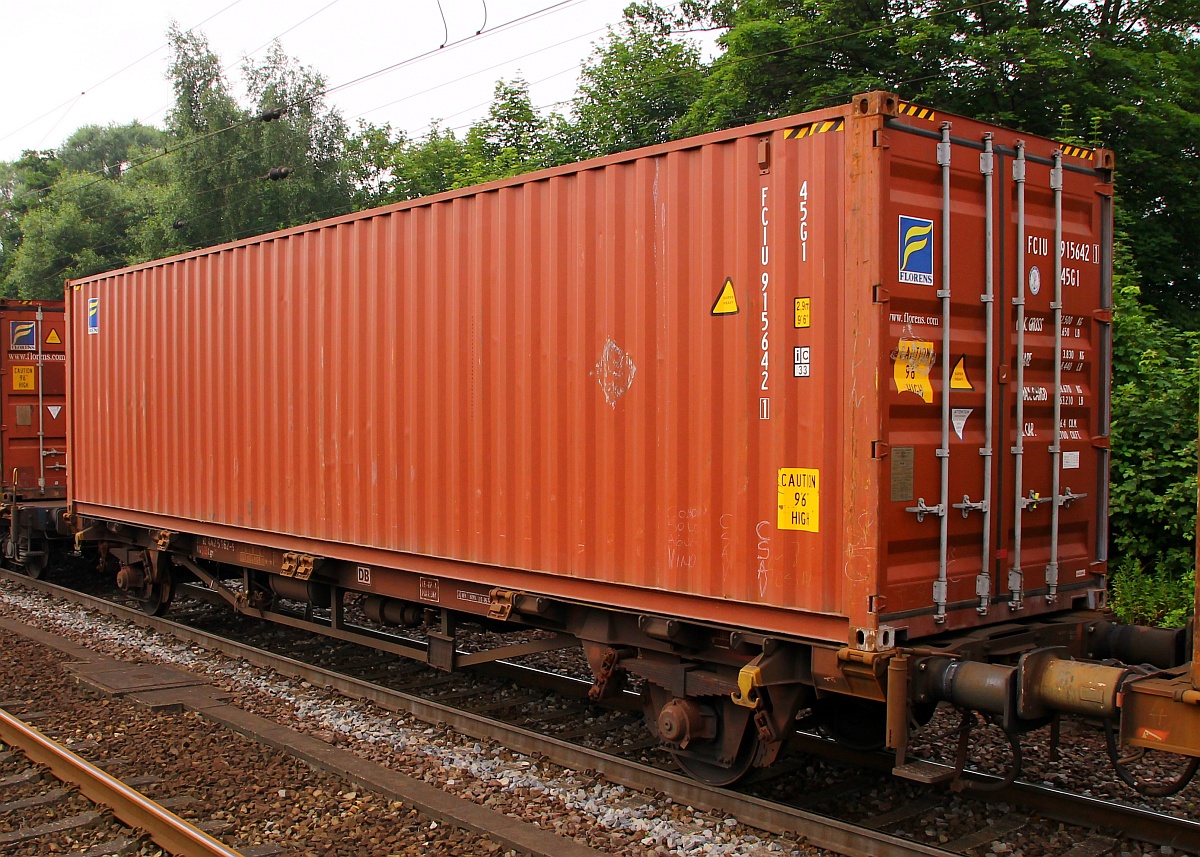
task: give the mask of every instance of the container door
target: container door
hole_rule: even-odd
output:
[[[65,433],[65,387],[64,316],[61,303],[55,302],[47,306],[7,300],[0,307],[0,332],[7,340],[3,356],[3,388],[0,399],[3,404],[2,441],[0,445],[0,470],[5,492],[21,498],[64,497],[66,492]]]
[[[989,251],[989,188],[980,173],[979,152],[955,142],[934,113],[898,133],[890,127],[884,174],[883,267],[887,295],[881,389],[888,452],[884,464],[883,524],[886,555],[881,564],[882,622],[908,628],[912,637],[945,627],[948,617],[974,598],[994,525],[988,495],[993,490],[997,410],[994,394],[996,368],[994,279],[988,272],[996,267]]]
[[[1107,553],[1107,505],[1110,366],[1111,360],[1111,153],[1013,139],[1003,150],[995,171],[1003,202],[1001,233],[1004,327],[1000,392],[1003,398],[1001,463],[994,601],[1000,611],[1013,616],[1076,607],[1098,606],[1103,600]]]
[[[889,121],[883,176],[883,284],[886,318],[881,368],[885,448],[880,623],[905,628],[910,638],[953,628],[1001,621],[1028,608],[1033,586],[1043,598],[1028,613],[1071,607],[1057,599],[1064,563],[1087,578],[1101,538],[1097,531],[1097,486],[1107,466],[1092,438],[1106,434],[1098,402],[1103,331],[1100,292],[1101,215],[1091,174],[1086,194],[1075,173],[1070,196],[1052,190],[1053,144],[1038,140],[1038,161],[1026,154],[1023,225],[1017,222],[1016,137],[981,124],[924,110]],[[1057,275],[1051,250],[1059,227],[1066,254],[1096,259],[1090,270],[1066,264]],[[1059,309],[1054,309],[1056,276],[1064,283]],[[1036,237],[1040,265],[1035,273],[1030,249]],[[1057,383],[1055,354],[1062,354],[1061,384]],[[1017,270],[1028,291],[1020,303]],[[1019,547],[1022,567],[1012,574]],[[1056,197],[1064,213],[1055,220]]]

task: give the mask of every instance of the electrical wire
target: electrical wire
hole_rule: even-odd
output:
[[[580,3],[585,0],[559,0],[532,12],[519,16],[482,33],[467,36],[434,49],[423,52],[333,87],[326,87],[280,107],[291,108],[324,97],[415,63],[434,55],[445,49],[450,50],[560,11]],[[140,167],[187,148],[219,134],[226,133],[256,121],[257,117],[251,117],[205,134],[187,139],[172,147],[167,145],[162,151],[131,163],[124,172]],[[30,189],[12,197],[10,203],[28,196],[42,197],[53,191],[59,185],[57,181],[45,188]],[[101,170],[94,170],[84,175],[99,176],[95,181],[103,181],[106,177]],[[91,184],[79,187],[73,192],[79,192]]]
[[[81,91],[79,96],[68,99],[40,116],[11,132],[0,137],[1,142],[30,127],[69,103],[78,99],[153,56],[170,45],[168,41],[94,84]],[[235,0],[187,30],[189,32],[202,26],[242,2],[242,0]]]

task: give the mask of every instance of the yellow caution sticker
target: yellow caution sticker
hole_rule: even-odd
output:
[[[965,355],[962,355],[954,367],[951,374],[950,387],[953,390],[964,390],[971,391],[974,389],[967,375],[965,368]]]
[[[12,373],[13,391],[32,391],[36,390],[36,382],[35,367],[31,366],[12,366]]]
[[[806,297],[802,298],[795,298],[795,317],[794,326],[796,329],[807,328],[811,327],[811,299]]]
[[[797,530],[812,532],[819,532],[819,469],[780,468],[778,472],[778,529]]]
[[[910,392],[916,394],[927,403],[933,403],[933,390],[929,375],[936,358],[933,341],[901,339],[898,344],[894,362],[894,379],[898,392]]]
[[[45,340],[46,344],[61,344],[62,341],[56,329],[51,328]]]
[[[712,307],[711,314],[715,316],[737,314],[739,310],[733,283],[731,278],[727,277]]]

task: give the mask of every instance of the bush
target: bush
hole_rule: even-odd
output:
[[[1110,537],[1114,608],[1122,618],[1137,616],[1140,621],[1181,623],[1194,604],[1189,581],[1194,580],[1194,547],[1196,512],[1198,410],[1197,335],[1174,328],[1140,300],[1140,292],[1123,253],[1118,252],[1115,295],[1110,514]]]

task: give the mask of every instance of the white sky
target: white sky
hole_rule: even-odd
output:
[[[166,30],[170,21],[202,31],[226,68],[232,91],[242,99],[240,67],[244,54],[261,61],[271,40],[278,36],[286,53],[323,74],[330,89],[439,47],[447,37],[436,0],[131,0],[116,3],[99,0],[0,0],[0,80],[5,90],[0,117],[0,162],[16,159],[23,150],[57,147],[80,125],[139,122],[161,126],[172,95],[167,70]],[[451,45],[431,57],[329,95],[353,129],[359,118],[422,135],[434,118],[450,129],[468,125],[485,113],[497,79],[521,76],[530,83],[532,102],[539,107],[572,97],[581,63],[610,26],[618,23],[627,0],[570,0],[541,17],[452,46],[454,42],[473,36],[484,23],[484,0],[441,0]],[[558,0],[486,0],[487,30],[555,4]]]

